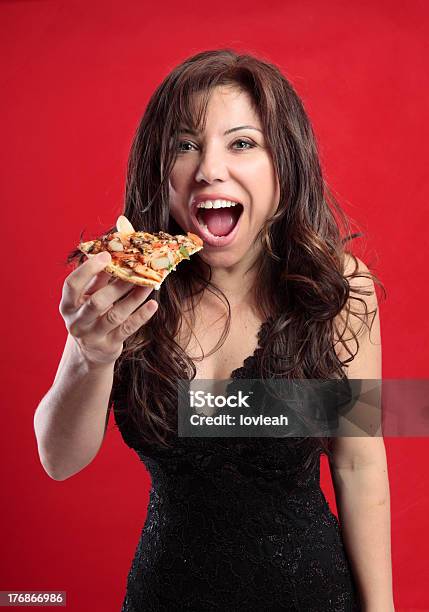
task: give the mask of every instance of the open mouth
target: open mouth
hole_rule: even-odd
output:
[[[215,237],[224,237],[230,234],[236,226],[243,211],[243,206],[240,204],[236,204],[235,206],[218,208],[212,208],[208,209],[204,208],[198,208],[196,212],[196,217],[199,224],[203,229]]]

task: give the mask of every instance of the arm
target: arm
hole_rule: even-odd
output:
[[[34,426],[40,460],[46,472],[55,480],[63,480],[77,473],[89,464],[97,454],[103,441],[108,419],[114,378],[115,364],[123,350],[124,341],[144,325],[156,313],[157,303],[154,299],[141,305],[153,289],[149,287],[131,287],[128,282],[118,279],[109,283],[110,275],[104,271],[107,262],[105,252],[90,257],[70,273],[64,282],[59,310],[65,322],[69,334],[53,385],[37,407],[34,417]]]
[[[98,452],[103,441],[109,412],[109,399],[112,387],[114,364],[91,365],[82,357],[73,337],[69,334],[53,385],[38,405],[34,415],[34,428],[37,441],[39,456],[43,467],[50,477],[56,480],[63,480],[83,469],[92,461]]]
[[[345,547],[348,553],[365,612],[394,612],[392,581],[390,531],[390,496],[385,447],[382,435],[359,437],[356,433],[352,436],[333,438],[333,456],[329,463],[334,487],[339,519]],[[373,281],[368,278],[357,278],[350,281],[353,286],[361,286],[374,291],[372,296],[359,296],[367,302],[368,312],[377,308],[376,316],[370,314],[369,321],[370,326],[374,316],[371,331],[351,314],[349,323],[358,335],[359,352],[349,366],[344,368],[349,379],[381,379],[381,341],[378,305]],[[368,268],[359,260],[359,270],[366,272]],[[353,300],[353,310],[357,310],[357,301]],[[352,341],[350,348],[356,351],[356,344]],[[346,338],[352,337],[350,332],[346,332]]]

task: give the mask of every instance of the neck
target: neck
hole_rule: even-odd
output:
[[[211,269],[212,273],[211,282],[222,291],[227,298],[232,309],[243,307],[255,307],[254,289],[256,284],[258,271],[257,260],[257,256],[252,249],[245,256],[232,266],[212,265]],[[207,298],[211,303],[214,299],[219,305],[219,298],[213,295],[211,291],[207,291],[203,299],[203,303]]]

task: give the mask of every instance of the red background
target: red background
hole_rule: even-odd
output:
[[[425,314],[427,237],[428,63],[427,51],[429,6],[425,1],[295,1],[243,2],[194,3],[187,0],[151,5],[136,1],[19,1],[0,2],[1,112],[1,197],[6,243],[3,248],[3,374],[1,446],[2,450],[2,543],[0,590],[67,590],[68,610],[120,610],[128,571],[146,514],[150,478],[134,453],[125,446],[111,418],[106,440],[96,459],[83,471],[64,482],[51,481],[39,463],[33,427],[33,411],[52,383],[67,336],[58,308],[63,282],[69,271],[62,262],[85,226],[88,236],[112,224],[121,211],[126,160],[133,133],[154,88],[177,63],[200,50],[227,46],[261,55],[279,66],[300,93],[317,133],[325,175],[348,213],[367,232],[365,258],[387,287],[388,301],[381,304],[384,378],[427,378],[428,323]],[[429,511],[427,438],[386,438],[392,501],[392,536],[395,603],[397,611],[429,610],[426,524]],[[327,464],[322,456],[322,487],[336,512]]]

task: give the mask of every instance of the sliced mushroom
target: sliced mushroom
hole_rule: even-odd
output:
[[[134,228],[131,223],[124,215],[120,215],[117,220],[116,226],[118,231],[119,232],[124,235],[127,235],[135,232]]]
[[[123,251],[124,249],[122,242],[119,239],[115,238],[108,242],[108,246],[109,250],[114,251]]]

